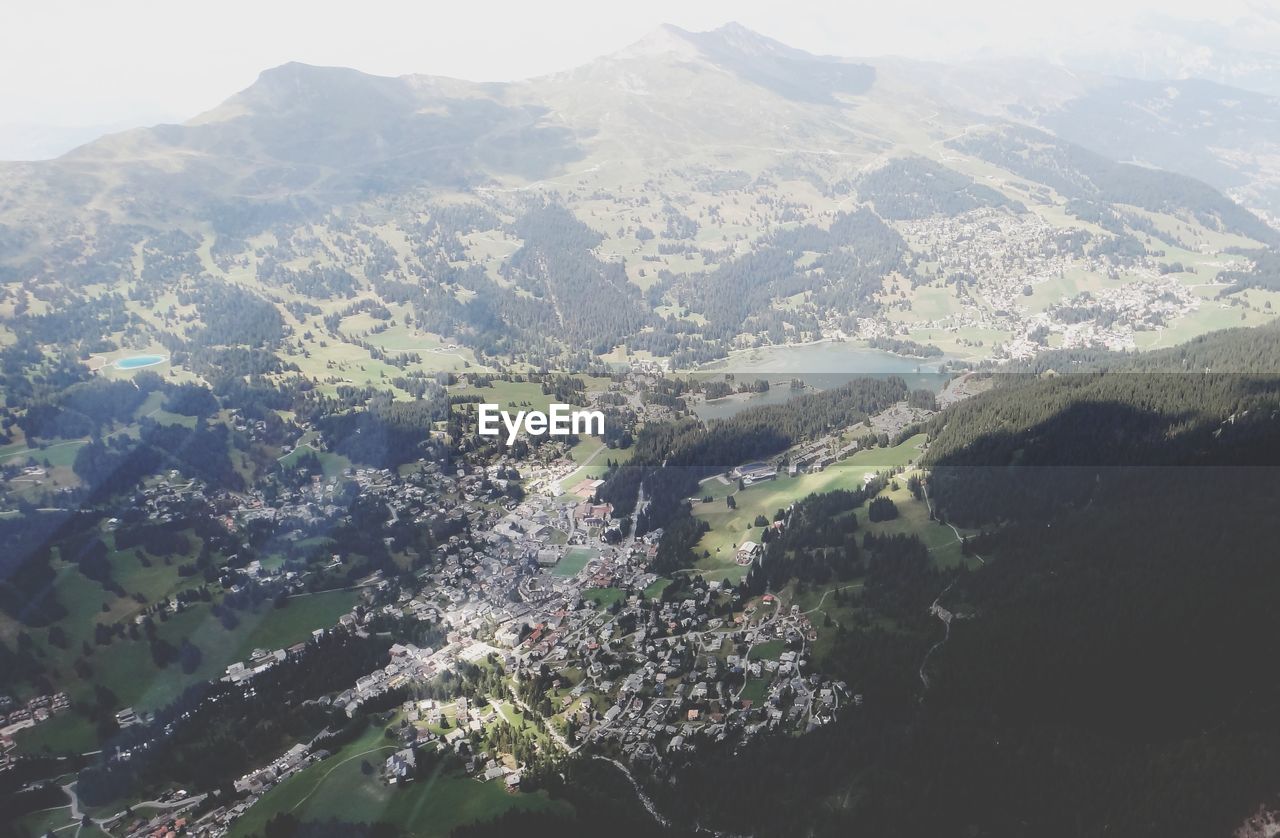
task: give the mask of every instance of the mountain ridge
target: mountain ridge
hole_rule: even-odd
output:
[[[1134,122],[1130,147],[1167,133],[1142,109],[1150,88],[1113,96],[1098,78],[1010,71],[991,64],[962,68],[889,60],[874,64],[799,51],[736,24],[699,34],[662,26],[638,42],[573,70],[513,83],[478,83],[420,75],[389,77],[293,62],[264,71],[253,84],[190,121],[113,135],[51,162],[0,165],[0,223],[14,247],[0,259],[7,311],[24,310],[19,287],[36,283],[49,306],[72,309],[97,289],[118,289],[138,300],[129,329],[87,330],[84,346],[191,340],[153,302],[212,281],[229,282],[278,306],[287,325],[276,351],[304,357],[309,334],[360,346],[336,327],[354,301],[496,361],[585,362],[643,352],[682,366],[721,357],[736,349],[828,339],[890,339],[980,364],[1055,347],[1135,347],[1184,321],[1189,335],[1221,323],[1220,307],[1243,305],[1247,323],[1271,318],[1260,303],[1215,297],[1214,277],[1249,271],[1253,253],[1276,238],[1262,220],[1192,175],[1128,166],[1048,130],[1045,117],[1094,95],[1094,134],[1119,117]],[[1243,197],[1266,197],[1270,176],[1246,170],[1268,154],[1266,108],[1258,104],[1222,133],[1188,127],[1169,159],[1204,168]],[[618,325],[614,335],[577,327],[593,316]],[[582,333],[591,350],[554,342],[549,335]],[[980,113],[969,105],[987,99],[997,104]],[[1052,81],[1036,105],[1038,78]],[[15,336],[38,332],[20,319]]]

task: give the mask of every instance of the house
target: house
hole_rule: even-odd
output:
[[[416,770],[416,754],[410,747],[393,753],[387,760],[385,767],[385,774],[388,782],[393,784],[410,782],[413,778]]]
[[[746,540],[739,547],[736,554],[735,561],[739,566],[747,566],[753,563],[763,553],[763,546],[751,540]]]

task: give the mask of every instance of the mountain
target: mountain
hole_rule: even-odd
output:
[[[663,26],[628,48],[570,71],[514,83],[486,84],[423,76],[377,77],[349,69],[290,64],[265,71],[253,85],[191,121],[112,134],[51,161],[0,165],[0,312],[8,342],[49,348],[51,334],[69,339],[80,356],[162,346],[195,373],[224,347],[250,337],[284,369],[347,380],[432,372],[453,361],[422,353],[455,343],[467,362],[556,364],[575,368],[652,355],[684,368],[744,348],[830,339],[875,341],[973,364],[1019,358],[1050,348],[1143,348],[1220,327],[1271,319],[1270,291],[1226,294],[1279,234],[1261,218],[1277,206],[1276,103],[1266,96],[1199,81],[1155,83],[1076,73],[1033,61],[957,65],[811,55],[731,23],[708,33]],[[208,288],[235,288],[239,305],[275,307],[279,328],[242,334],[194,326],[218,314]]]
[[[1244,205],[1272,215],[1280,211],[1280,180],[1271,161],[1279,151],[1276,128],[1280,123],[1280,98],[1201,79],[1143,80],[1093,75],[1037,62],[1021,61],[990,61],[951,67],[918,65],[903,68],[925,88],[977,111],[1039,127],[1115,160],[1181,173],[1200,179],[1225,192]]]
[[[105,134],[127,128],[130,124],[61,125],[32,123],[0,125],[0,160],[19,161],[48,160],[60,156],[75,148],[98,139]]]
[[[1111,75],[1153,81],[1167,80],[1202,79],[1273,96],[1280,96],[1280,64],[1274,46],[1280,36],[1280,14],[1272,4],[1248,3],[1246,10],[1237,10],[1230,20],[1180,19],[1166,13],[1143,13],[1128,24],[1054,55],[1055,60],[1076,68],[1086,68]]]
[[[653,787],[657,808],[681,823],[696,823],[739,834],[1065,836],[1115,834],[1141,836],[1230,835],[1267,800],[1263,815],[1273,812],[1280,737],[1273,722],[1280,682],[1264,661],[1279,621],[1270,594],[1280,582],[1266,523],[1279,496],[1280,341],[1274,326],[1221,332],[1143,356],[1099,353],[1089,358],[1050,357],[1024,375],[998,375],[993,386],[935,415],[928,425],[925,484],[933,528],[973,527],[965,548],[981,562],[946,579],[931,577],[903,555],[880,560],[883,570],[901,574],[889,591],[932,619],[920,624],[841,620],[833,651],[821,658],[858,695],[859,711],[838,717],[814,735],[753,746],[702,746]],[[842,579],[799,568],[820,566],[821,552],[796,545],[833,521],[799,518],[800,510],[834,494],[798,501],[759,567],[818,586]],[[848,513],[862,547],[883,550],[887,544],[864,531],[876,520],[871,508]],[[864,605],[876,598],[870,571],[856,601]]]

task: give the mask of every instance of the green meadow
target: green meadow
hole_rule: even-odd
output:
[[[398,747],[387,742],[380,727],[374,726],[329,758],[307,768],[274,787],[233,826],[230,836],[262,835],[267,821],[277,813],[290,812],[302,821],[340,820],[350,822],[394,822],[409,836],[446,836],[460,825],[493,818],[513,810],[569,812],[569,804],[549,798],[545,792],[510,794],[501,780],[482,782],[438,766],[429,776],[402,787],[387,785],[378,774],[384,761]],[[375,770],[366,774],[365,762]]]
[[[700,559],[693,569],[715,579],[728,578],[735,583],[745,575],[746,569],[735,563],[736,548],[748,539],[760,543],[763,529],[753,523],[759,514],[771,521],[776,512],[809,495],[862,486],[865,474],[906,466],[918,456],[925,438],[922,433],[906,440],[896,447],[864,449],[820,472],[788,476],[782,473],[774,480],[762,482],[738,491],[736,482],[726,483],[714,478],[703,483],[693,504],[693,514],[711,526],[694,550],[700,556],[705,552],[710,555]],[[730,508],[725,499],[733,493],[737,508]],[[711,503],[702,503],[701,497],[711,496]]]

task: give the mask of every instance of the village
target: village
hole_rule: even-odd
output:
[[[366,675],[332,698],[332,705],[353,716],[363,705],[410,682],[427,683],[460,664],[495,661],[508,676],[508,694],[491,696],[485,707],[468,706],[467,699],[410,701],[401,708],[409,724],[400,750],[386,758],[382,773],[387,783],[411,782],[416,748],[447,749],[463,758],[468,772],[481,781],[500,779],[511,791],[519,788],[521,766],[506,755],[497,761],[475,758],[469,733],[484,730],[506,706],[543,716],[551,739],[564,753],[609,748],[631,760],[659,760],[671,752],[696,750],[701,742],[750,737],[766,731],[806,732],[829,721],[849,697],[845,686],[808,670],[808,648],[817,635],[805,614],[781,610],[772,595],[744,603],[734,588],[696,581],[675,601],[645,595],[659,580],[646,569],[660,533],[614,545],[602,540],[610,510],[585,501],[567,512],[536,501],[517,506],[479,547],[458,544],[437,570],[424,576],[422,591],[376,610],[359,609],[343,616],[332,630],[360,632],[377,612],[441,623],[447,630],[446,643],[436,649],[396,643],[385,666]],[[274,786],[329,754],[300,745],[235,783],[246,796],[229,808],[212,810],[186,827],[195,834],[219,835]],[[251,690],[254,677],[299,650],[281,649],[229,666],[224,679]],[[583,561],[563,548],[546,548],[551,531],[571,536],[590,555],[574,574],[561,571],[560,563]],[[535,701],[520,698],[521,684],[544,679],[550,689]],[[128,834],[144,834],[176,816],[170,812]],[[540,521],[552,520],[572,531],[555,530]]]
[[[938,216],[901,222],[901,232],[923,256],[933,279],[942,282],[955,308],[944,316],[919,320],[861,318],[856,336],[867,339],[883,336],[901,336],[934,330],[959,334],[991,329],[1009,335],[989,353],[995,363],[1029,359],[1047,348],[1133,350],[1136,332],[1162,328],[1195,311],[1204,303],[1178,274],[1184,266],[1169,264],[1152,254],[1133,255],[1086,243],[1098,240],[1084,227],[1064,231],[1035,215],[1012,215],[991,209],[979,209],[953,216]],[[1045,304],[1038,302],[1037,289],[1046,285],[1055,289],[1072,277],[1105,277],[1104,286]],[[911,305],[906,301],[889,301],[890,309]]]
[[[494,504],[478,487],[511,467],[505,462],[464,478],[418,473],[405,480],[391,470],[359,469],[351,473],[363,492],[385,500],[394,515],[454,514],[472,517],[473,540],[455,535],[421,575],[417,592],[401,590],[394,601],[373,605],[391,585],[376,577],[363,581],[367,596],[333,626],[314,629],[312,642],[331,632],[363,633],[379,615],[439,625],[445,639],[437,649],[397,642],[384,665],[324,700],[350,717],[388,693],[408,685],[433,683],[465,663],[499,667],[506,694],[490,695],[483,706],[469,705],[467,699],[406,701],[398,710],[407,725],[379,771],[386,784],[409,784],[420,750],[454,753],[477,781],[500,780],[511,792],[519,789],[522,766],[509,753],[490,758],[476,753],[475,737],[508,711],[544,720],[548,744],[563,753],[599,752],[648,763],[695,751],[706,742],[742,741],[765,732],[805,733],[830,722],[842,707],[859,703],[844,685],[813,671],[808,658],[817,633],[806,614],[784,608],[772,594],[748,599],[726,582],[661,579],[648,570],[662,531],[623,537],[611,506],[591,501],[598,481],[584,479],[569,487],[574,500],[557,499],[550,487],[567,471],[565,462],[531,468],[524,478],[549,488],[518,503]],[[183,822],[189,834],[222,835],[273,787],[330,755],[329,751],[300,744],[234,783],[241,799]],[[231,526],[266,515],[304,527],[333,512],[324,499],[331,487],[322,480],[279,498],[269,514],[253,492],[228,517]],[[256,677],[307,651],[307,641],[282,649],[263,649],[227,667],[222,681],[252,691]],[[149,819],[109,823],[127,835],[147,835],[173,824],[200,801],[194,797]],[[257,567],[242,570],[242,585],[262,584],[273,572]],[[462,504],[444,503],[444,490],[459,492]],[[673,584],[681,592],[675,597],[662,595]],[[134,721],[130,707],[120,721]]]
[[[602,481],[554,442],[532,457],[499,456],[485,464],[420,461],[399,469],[352,467],[228,492],[170,473],[148,482],[132,500],[150,520],[169,523],[204,515],[231,535],[268,527],[274,547],[307,559],[239,561],[233,554],[218,573],[225,594],[299,597],[342,580],[359,599],[331,625],[310,628],[310,636],[276,648],[263,647],[225,666],[220,682],[251,695],[257,679],[284,663],[308,659],[331,632],[367,637],[388,620],[428,626],[440,640],[429,645],[394,642],[383,665],[318,701],[350,718],[374,708],[399,720],[394,751],[381,757],[377,777],[389,787],[413,784],[420,759],[452,754],[467,776],[519,792],[525,763],[490,740],[495,726],[515,717],[537,721],[542,731],[534,753],[602,755],[653,768],[713,744],[737,745],[764,734],[800,735],[815,730],[862,701],[846,684],[822,675],[811,661],[819,630],[807,613],[769,593],[749,595],[744,587],[692,573],[660,578],[651,568],[663,530],[636,535],[610,504],[596,499]],[[187,833],[222,836],[277,786],[334,754],[319,738],[292,747],[234,781],[235,799],[202,811],[203,794],[171,799],[151,815],[122,813],[98,822],[115,834],[141,836],[171,830],[180,819]],[[338,550],[318,557],[301,548],[348,519],[354,497],[370,507],[385,507],[387,528],[404,521],[450,533],[429,555],[416,557],[412,577],[350,576],[349,559]],[[714,478],[741,486],[823,471],[869,445],[884,444],[932,416],[936,406],[903,401],[869,418],[864,427],[836,430],[766,461],[741,464]],[[471,701],[464,695],[404,700],[385,711],[387,697],[443,683],[469,665],[500,672],[502,687]],[[748,539],[737,546],[733,560],[744,569],[764,559],[763,545]],[[958,401],[980,386],[968,375],[949,382],[937,401]],[[151,713],[125,706],[114,713],[120,729],[153,724]],[[177,599],[148,605],[147,612],[180,610]],[[128,761],[133,752],[118,748],[105,758]],[[324,438],[312,433],[307,446],[323,452]],[[629,386],[641,386],[653,374],[641,369]],[[62,704],[39,709],[38,718],[58,711]]]

